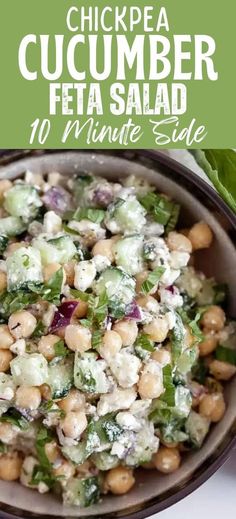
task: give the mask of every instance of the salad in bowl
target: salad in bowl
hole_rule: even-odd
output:
[[[41,493],[56,492],[66,505],[86,507],[98,502],[107,493],[118,495],[126,494],[135,485],[136,471],[139,467],[157,470],[161,474],[169,474],[179,469],[182,460],[190,450],[200,449],[212,426],[223,418],[226,408],[223,385],[236,373],[235,323],[226,316],[224,305],[227,288],[195,268],[195,252],[212,246],[214,239],[212,230],[204,220],[183,228],[178,225],[181,206],[143,179],[131,177],[115,182],[90,174],[66,177],[57,172],[43,175],[27,171],[22,179],[0,181],[0,455],[0,480],[16,481]]]

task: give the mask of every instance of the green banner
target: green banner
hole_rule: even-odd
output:
[[[151,0],[147,3],[140,0],[113,1],[47,0],[1,0],[0,15],[0,45],[1,67],[0,100],[0,148],[227,148],[236,146],[236,74],[233,58],[236,47],[236,0],[226,0],[222,3],[211,0],[199,0],[195,2],[187,0]]]

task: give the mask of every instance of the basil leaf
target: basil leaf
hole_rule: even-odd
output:
[[[236,212],[236,153],[230,149],[211,149],[209,150],[190,150],[198,164],[205,172],[218,192],[234,212]]]
[[[173,382],[172,373],[172,369],[171,365],[167,364],[169,365],[164,366],[163,371],[163,385],[165,389],[165,392],[160,397],[161,400],[165,402],[168,406],[173,407],[175,406],[175,386]]]
[[[220,345],[218,345],[215,351],[215,357],[217,360],[232,364],[232,365],[236,365],[236,350],[231,349]]]
[[[165,233],[167,234],[175,229],[179,218],[180,210],[180,205],[179,205],[175,203],[172,208],[171,214],[168,222],[165,228]]]
[[[190,321],[189,322],[188,324],[194,337],[196,337],[198,343],[204,339],[204,336],[201,330],[198,325],[198,323],[201,317],[200,313],[197,313],[194,319]]]
[[[105,211],[101,209],[85,208],[80,208],[78,209],[77,209],[73,216],[73,220],[82,221],[80,220],[87,219],[95,223],[101,223],[104,219],[105,215]]]
[[[201,318],[201,312],[197,312],[194,318],[192,320],[188,315],[188,314],[183,308],[179,308],[177,311],[181,318],[183,322],[189,326],[190,328],[192,333],[196,339],[196,342],[201,342],[204,338],[204,336],[201,330],[198,325],[198,323]]]
[[[150,192],[143,197],[139,197],[139,202],[146,208],[147,212],[151,214],[155,221],[165,226],[166,228],[166,232],[169,232],[175,228],[179,215],[180,208],[179,204],[176,203],[160,195]]]
[[[165,271],[165,268],[163,267],[157,267],[156,269],[149,273],[149,274],[146,280],[142,283],[141,288],[141,292],[146,295],[146,294],[150,293],[150,292],[160,279],[162,275]]]

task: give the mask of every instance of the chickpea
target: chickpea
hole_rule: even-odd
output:
[[[74,311],[73,316],[74,317],[78,319],[80,319],[86,316],[87,315],[88,307],[88,303],[84,301],[80,300],[78,300],[78,304]]]
[[[213,239],[213,235],[212,231],[208,225],[205,222],[201,221],[193,225],[188,234],[188,237],[191,242],[194,251],[195,250],[207,248],[211,246]]]
[[[203,416],[210,420],[212,422],[217,422],[221,420],[225,412],[225,407],[226,409],[224,398],[222,394],[223,393],[210,393],[212,394],[208,394],[204,395],[199,405],[199,413]]]
[[[203,331],[204,337],[203,341],[198,344],[199,350],[199,355],[202,357],[206,356],[210,354],[216,349],[218,341],[217,337],[214,334],[214,332],[210,332],[210,334],[208,330]]]
[[[11,315],[8,322],[9,329],[11,333],[15,339],[26,338],[30,337],[33,333],[37,325],[37,321],[35,317],[29,312],[25,310],[21,310],[21,311],[16,312]]]
[[[145,310],[153,313],[157,313],[158,311],[158,307],[159,307],[158,303],[156,299],[150,295],[146,295],[148,296],[142,296],[138,297],[136,301],[139,306]]]
[[[64,264],[63,267],[65,272],[66,278],[66,284],[67,284],[71,287],[75,286],[74,285],[74,276],[75,274],[74,269],[75,265],[75,261],[71,261],[69,262]]]
[[[138,391],[142,399],[151,399],[158,398],[163,391],[163,388],[161,384],[160,386],[160,381],[156,378],[155,374],[154,374],[148,373],[150,374],[144,374],[140,377],[138,385]]]
[[[57,335],[49,334],[50,335],[42,336],[40,339],[38,345],[38,351],[49,361],[51,361],[55,356],[55,347],[54,349],[55,344],[59,341],[59,339]]]
[[[102,340],[103,344],[102,348],[100,349],[100,353],[102,357],[107,358],[116,355],[120,350],[122,346],[122,341],[121,337],[116,331],[112,330],[108,331],[105,332],[105,333]]]
[[[117,332],[121,338],[123,347],[124,346],[132,346],[134,343],[137,337],[138,333],[138,327],[135,321],[131,320],[121,320],[116,323],[115,323],[113,327],[113,331]]]
[[[65,435],[66,436],[70,438],[75,439],[79,438],[82,433],[83,433],[87,426],[87,420],[86,415],[84,411],[70,411],[62,421],[61,424],[62,429]]]
[[[11,453],[5,454],[0,457],[0,479],[7,481],[14,481],[20,478],[21,468],[23,462],[22,458],[17,452],[13,452]]]
[[[4,372],[8,371],[10,367],[10,363],[13,358],[13,355],[10,350],[2,349],[0,349],[0,372]]]
[[[2,179],[4,180],[0,180],[0,201],[2,202],[4,199],[4,193],[8,191],[12,186],[13,185],[11,181],[6,179]]]
[[[61,479],[61,481],[62,487],[64,483],[65,484],[68,479],[72,478],[75,474],[76,470],[72,463],[68,462],[70,461],[63,460],[59,467],[53,469],[53,472],[54,476],[62,478]]]
[[[207,330],[210,331],[216,331],[216,332],[220,331],[224,327],[226,318],[224,312],[220,306],[214,305],[209,307],[203,315],[201,321],[202,326]]]
[[[0,293],[2,293],[5,289],[6,291],[7,285],[7,277],[6,273],[1,270],[0,271]]]
[[[135,483],[135,480],[132,469],[126,468],[128,467],[119,466],[108,471],[105,476],[105,482],[104,482],[106,490],[111,492],[116,495],[120,495],[125,494],[132,488]]]
[[[59,458],[60,460],[60,451],[56,442],[55,441],[51,441],[51,442],[46,443],[44,449],[45,449],[45,453],[50,463],[54,464]]]
[[[0,441],[6,444],[12,444],[15,440],[19,431],[18,428],[10,423],[6,422],[2,422],[1,424],[0,422]]]
[[[69,393],[66,397],[61,400],[57,402],[58,406],[66,413],[68,413],[71,411],[79,411],[83,409],[85,405],[85,395],[78,390],[76,389],[71,389]]]
[[[113,250],[114,240],[110,239],[102,239],[104,240],[99,240],[94,246],[92,250],[92,254],[93,256],[98,255],[100,255],[105,256],[112,264],[115,260],[115,258]]]
[[[170,448],[163,446],[161,446],[158,451],[158,452],[154,454],[153,459],[156,469],[165,474],[169,474],[175,471],[179,468],[181,461],[181,459],[179,451],[177,448]]]
[[[52,395],[50,387],[46,384],[44,384],[40,386],[39,387],[41,395],[44,400],[50,400],[52,399]]]
[[[169,327],[167,319],[163,316],[164,317],[160,316],[155,318],[151,321],[151,323],[145,325],[143,328],[144,333],[148,335],[150,339],[154,341],[159,343],[163,342],[166,338],[169,330]]]
[[[218,380],[226,381],[233,377],[235,375],[236,371],[236,366],[233,365],[227,362],[225,362],[217,360],[213,360],[209,365],[210,369],[210,373]]]
[[[167,240],[167,244],[170,250],[172,251],[176,251],[185,252],[191,254],[192,250],[192,245],[190,240],[184,235],[180,233],[173,231],[168,234]]]
[[[91,340],[92,336],[90,330],[87,328],[80,325],[72,324],[71,324],[66,327],[65,332],[65,341],[69,349],[73,351],[78,351],[82,353],[90,349],[91,347]]]
[[[43,272],[43,277],[45,282],[48,282],[49,280],[52,276],[54,274],[59,270],[62,268],[61,264],[57,263],[50,263],[44,267]]]
[[[16,390],[16,394],[15,401],[17,406],[21,408],[32,410],[36,410],[40,406],[41,400],[41,393],[39,388],[32,386],[21,386]]]
[[[1,325],[0,326],[0,348],[3,349],[9,349],[15,341],[10,333],[8,326],[4,324],[3,324]]]
[[[136,280],[136,292],[138,295],[141,291],[141,287],[144,281],[147,279],[149,272],[146,270],[139,273],[135,276]]]
[[[171,353],[166,348],[162,348],[158,350],[156,350],[151,354],[151,358],[156,361],[163,366],[165,366],[169,364],[171,364]]]

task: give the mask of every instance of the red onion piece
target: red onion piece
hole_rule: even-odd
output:
[[[110,185],[102,184],[102,185],[97,187],[94,191],[93,196],[93,203],[101,207],[105,207],[105,208],[112,202],[113,198],[113,193],[112,189]]]
[[[165,289],[172,293],[173,295],[175,292],[175,287],[172,285],[168,286],[165,288]]]
[[[42,198],[43,202],[47,209],[52,210],[56,213],[60,215],[61,215],[71,208],[72,200],[70,193],[60,186],[54,186],[49,189]]]
[[[60,305],[54,315],[53,320],[49,328],[49,333],[54,333],[54,332],[67,326],[70,324],[71,318],[75,310],[79,303],[78,301],[66,301]]]
[[[138,321],[142,319],[141,313],[140,309],[135,300],[127,307],[125,317],[128,319],[133,319]]]

